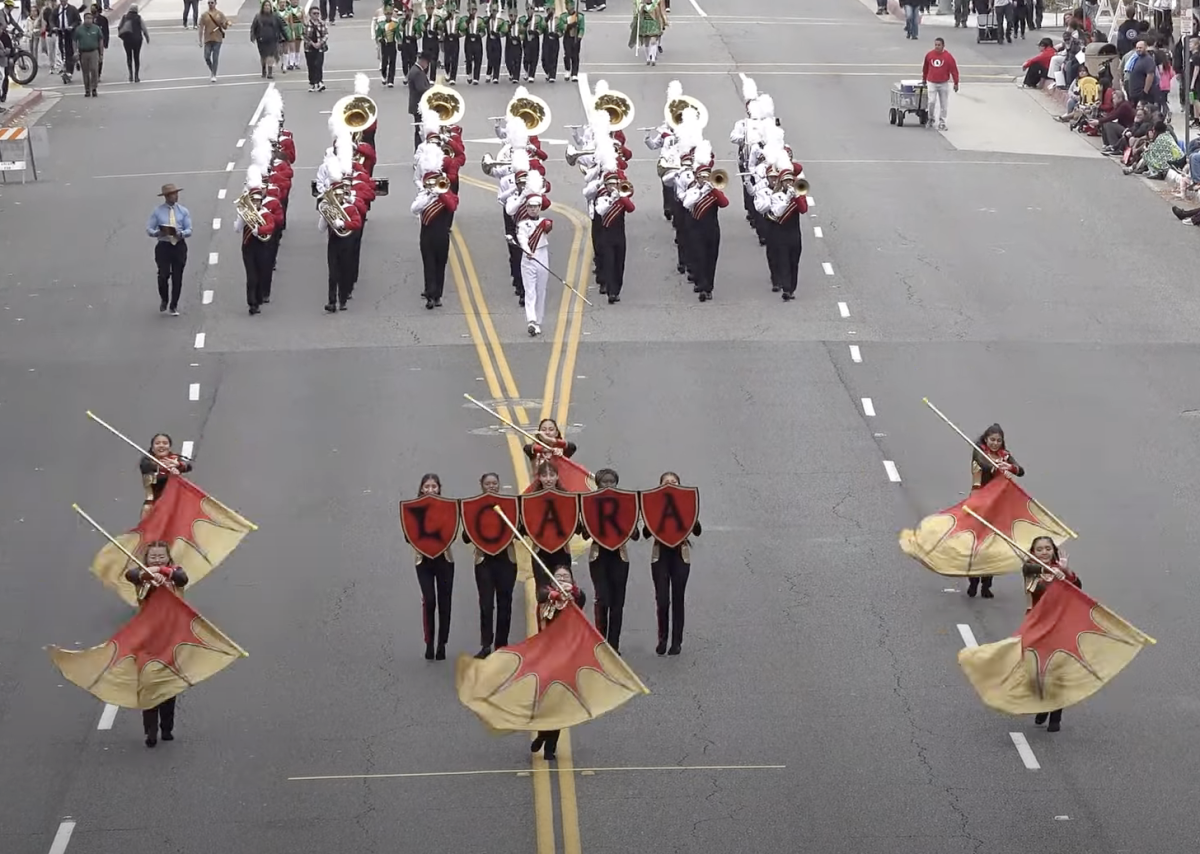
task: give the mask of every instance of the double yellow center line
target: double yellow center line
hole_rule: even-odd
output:
[[[521,397],[490,314],[490,310],[462,231],[456,226],[453,231],[449,267],[484,374],[484,378],[498,413],[531,432],[537,428],[525,407],[517,403]],[[570,731],[564,731],[558,745],[558,771],[554,776],[540,754],[532,757],[537,854],[556,854],[552,777],[558,780],[563,848],[565,854],[581,854],[581,845]],[[578,348],[582,335],[583,301],[564,288],[555,324],[538,421],[551,416],[566,429]],[[591,259],[590,224],[584,214],[556,203],[554,210],[572,223],[573,236],[564,277],[580,294],[586,293]],[[524,583],[527,628],[531,636],[537,629],[535,577],[527,554],[519,554],[520,576]],[[510,431],[505,434],[519,491],[528,487],[529,476],[520,436]],[[462,175],[459,183],[495,194],[496,186]]]

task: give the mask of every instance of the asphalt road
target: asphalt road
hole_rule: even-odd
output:
[[[725,215],[715,303],[700,305],[674,271],[669,226],[658,214],[653,159],[630,132],[636,193],[626,290],[618,307],[551,300],[545,338],[531,341],[507,281],[500,218],[477,164],[495,146],[469,143],[454,274],[443,310],[423,310],[411,195],[407,91],[372,89],[381,109],[378,175],[392,177],[394,194],[375,203],[364,240],[362,281],[347,313],[326,317],[324,246],[303,196],[327,143],[325,111],[372,65],[364,9],[334,29],[324,95],[307,94],[302,73],[277,78],[299,153],[296,192],[272,302],[258,318],[246,315],[232,208],[250,153],[239,145],[264,91],[244,29],[232,31],[219,84],[209,84],[192,31],[156,25],[141,87],[105,81],[95,102],[68,88],[45,116],[53,146],[41,183],[0,188],[0,417],[6,449],[0,465],[0,851],[45,853],[64,820],[76,822],[68,851],[107,854],[457,850],[504,854],[779,851],[915,854],[1178,854],[1200,835],[1191,792],[1200,755],[1193,615],[1197,444],[1196,300],[1189,289],[1195,247],[1158,197],[1054,125],[1028,124],[1028,106],[1003,85],[1033,45],[975,46],[973,31],[925,28],[918,44],[856,0],[761,0],[751,17],[736,0],[678,1],[664,56],[649,70],[625,48],[626,16],[616,8],[590,17],[584,70],[634,98],[638,126],[657,123],[670,79],[707,105],[717,158],[733,161],[727,131],[741,114],[740,72],[771,93],[813,188],[798,300],[784,305],[770,293],[762,254],[734,205]],[[565,737],[557,774],[531,760],[522,737],[493,738],[454,700],[452,666],[421,659],[419,593],[395,512],[426,470],[442,474],[447,494],[468,497],[487,469],[520,486],[505,440],[462,393],[508,405],[525,424],[548,412],[568,424],[587,467],[616,466],[626,487],[650,487],[665,468],[700,486],[704,534],[696,543],[683,656],[656,658],[647,548],[635,545],[623,653],[653,693]],[[999,580],[995,601],[975,600],[899,555],[896,532],[966,491],[968,449],[919,402],[927,395],[972,435],[999,419],[1028,474],[1023,484],[1082,535],[1069,551],[1088,591],[1160,641],[1090,702],[1069,710],[1056,736],[984,710],[955,665],[962,624],[984,643],[1018,626],[1024,598],[1016,580]],[[189,599],[251,655],[180,699],[177,742],[146,750],[136,713],[122,711],[100,731],[101,703],[59,680],[41,647],[102,642],[129,612],[85,571],[99,540],[69,512],[74,500],[114,530],[134,523],[141,494],[135,458],[83,415],[90,408],[144,442],[158,429],[195,444],[196,481],[261,526]],[[947,133],[887,126],[888,86],[912,75],[934,34],[946,37],[966,76]],[[181,185],[195,224],[181,319],[159,316],[145,219],[166,181]],[[587,276],[579,181],[550,143],[555,221],[551,264],[577,286]],[[465,550],[460,550],[451,649],[476,650],[476,599]],[[511,92],[509,85],[464,88],[467,139],[483,139]],[[582,120],[581,89],[560,80],[534,89],[552,104],[556,126]],[[1025,734],[1040,768],[1027,769],[1009,734]]]

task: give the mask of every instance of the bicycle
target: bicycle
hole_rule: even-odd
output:
[[[36,55],[21,45],[28,37],[18,24],[10,23],[7,28],[14,47],[13,54],[11,58],[12,68],[10,76],[13,81],[22,86],[27,86],[36,78],[38,71],[38,64]]]

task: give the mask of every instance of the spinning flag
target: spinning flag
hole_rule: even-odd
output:
[[[923,519],[915,530],[906,529],[900,533],[899,544],[902,551],[936,573],[948,576],[980,576],[1013,573],[1021,570],[1025,559],[985,525],[965,512],[963,507],[969,507],[1018,544],[1027,547],[1037,536],[1050,536],[1056,544],[1061,544],[1074,535],[1009,477],[996,477],[985,486],[972,492],[966,500]]]
[[[962,649],[957,656],[960,666],[986,706],[1013,715],[1037,714],[1065,708],[1083,701],[1109,682],[1146,646],[1156,642],[1068,582],[1057,579],[1050,583],[1036,606],[1026,616],[1015,636],[998,642]]]
[[[497,650],[482,660],[460,655],[455,669],[458,698],[492,730],[501,732],[563,729],[583,723],[621,706],[636,695],[650,693],[638,677],[612,649],[574,603],[569,603],[542,631],[520,643]]]
[[[151,589],[137,614],[106,643],[86,650],[68,650],[51,646],[49,650],[53,663],[64,677],[104,702],[130,709],[150,709],[217,673],[247,653],[204,618],[168,587]]]
[[[159,541],[168,542],[174,563],[185,569],[191,586],[200,581],[229,555],[255,526],[240,515],[209,496],[198,487],[184,478],[173,476],[168,479],[161,496],[155,503],[150,513],[132,530],[115,539],[131,553],[140,557],[148,543]],[[112,589],[131,606],[137,606],[136,589],[123,576],[132,563],[117,546],[107,542],[94,558],[91,569],[101,582]]]
[[[558,488],[566,492],[581,493],[593,491],[596,487],[594,482],[587,470],[583,466],[564,456],[550,456],[546,458],[557,472],[559,477]],[[536,491],[538,487],[535,470],[532,481],[524,491],[527,493]]]

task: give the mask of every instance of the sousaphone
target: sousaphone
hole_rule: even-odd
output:
[[[335,123],[353,136],[360,133],[374,124],[379,110],[374,100],[364,95],[350,95],[340,99],[333,105],[332,112]]]
[[[682,95],[668,102],[664,108],[664,120],[673,130],[677,130],[682,123],[684,112],[690,108],[698,112],[700,119],[700,127],[705,129],[709,120],[709,112],[703,103],[693,97]]]
[[[631,99],[623,93],[615,90],[610,90],[594,98],[592,112],[604,112],[609,117],[609,129],[610,133],[623,130],[632,124],[635,116],[635,108]]]
[[[449,87],[438,84],[430,87],[422,97],[419,103],[419,112],[432,111],[438,116],[439,124],[443,126],[451,126],[460,124],[465,115],[465,102],[461,95],[455,90]]]
[[[525,125],[528,136],[537,136],[545,132],[550,126],[552,122],[552,115],[550,106],[546,101],[531,94],[513,98],[506,107],[506,115],[520,120]]]

